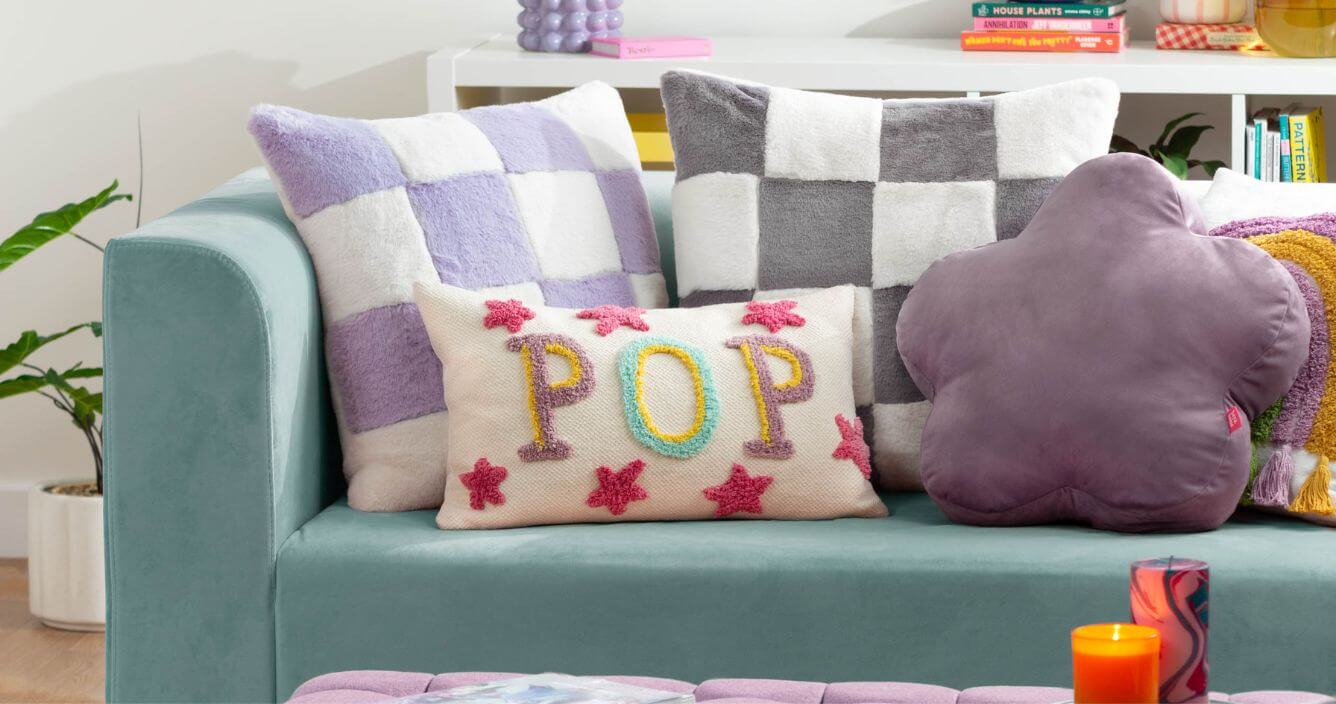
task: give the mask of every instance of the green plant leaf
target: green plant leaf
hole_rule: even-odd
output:
[[[39,214],[28,224],[0,243],[0,271],[4,270],[25,256],[53,240],[72,231],[83,219],[93,212],[121,200],[132,200],[132,195],[113,193],[120,185],[115,179],[110,186],[89,198],[77,203],[69,203],[55,210]]]
[[[73,415],[76,423],[82,427],[90,427],[96,420],[96,415],[102,412],[102,394],[92,392],[85,388],[72,386],[60,373],[53,369],[49,369],[44,373],[44,378],[48,385],[60,389],[71,401],[74,411]]]
[[[1140,148],[1132,141],[1124,137],[1114,134],[1110,144],[1110,153],[1134,153],[1149,156],[1145,151]]]
[[[0,381],[0,399],[25,393],[29,393],[46,386],[46,381],[44,377],[31,375],[21,375],[16,377]]]
[[[1187,120],[1204,114],[1200,112],[1193,112],[1181,116],[1170,121],[1165,126],[1161,134],[1154,144],[1163,147],[1176,127]]]
[[[1182,157],[1185,161],[1204,132],[1214,129],[1209,125],[1192,125],[1183,127],[1173,134],[1165,148],[1166,153]]]
[[[60,339],[83,328],[90,328],[96,336],[101,334],[101,323],[83,323],[72,327],[64,331],[45,336],[42,336],[31,330],[21,333],[19,339],[0,351],[0,374],[21,363],[34,352],[45,345]]]
[[[1164,167],[1180,179],[1185,180],[1189,169],[1186,159],[1172,154],[1162,154],[1160,160]]]
[[[102,412],[102,393],[94,393],[82,387],[76,387],[69,395],[74,403],[76,413],[75,418],[80,427],[90,427],[95,424],[97,415]]]
[[[0,381],[0,399],[7,397],[36,391],[49,385],[45,372],[43,375],[22,375]],[[63,380],[100,377],[103,373],[103,369],[99,367],[93,367],[85,368],[78,364],[59,374]]]
[[[1221,160],[1208,160],[1199,163],[1199,164],[1209,178],[1214,178],[1216,172],[1220,169],[1226,167],[1226,163]]]

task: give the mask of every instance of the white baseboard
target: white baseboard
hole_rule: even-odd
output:
[[[0,558],[22,558],[27,556],[27,496],[33,484],[29,482],[0,482]]]

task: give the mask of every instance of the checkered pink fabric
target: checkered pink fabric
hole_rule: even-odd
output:
[[[759,679],[714,679],[696,685],[678,680],[649,677],[612,676],[607,679],[632,685],[682,693],[693,692],[697,701],[715,704],[1052,704],[1072,700],[1072,691],[1064,688],[1019,686],[985,686],[960,690],[929,684],[897,682],[862,682],[826,683]],[[512,673],[470,672],[439,674],[380,671],[352,671],[329,674],[311,679],[295,691],[288,704],[356,704],[387,702],[403,697],[518,676]],[[1236,704],[1336,704],[1336,698],[1316,693],[1292,691],[1257,691],[1234,694],[1211,693],[1211,700]]]
[[[1258,40],[1253,27],[1243,24],[1181,24],[1165,22],[1157,25],[1155,32],[1156,48],[1164,50],[1231,50],[1243,48],[1256,44]]]

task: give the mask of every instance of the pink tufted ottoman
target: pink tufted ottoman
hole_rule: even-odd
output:
[[[1050,687],[1002,686],[975,687],[961,691],[936,685],[893,682],[862,682],[826,683],[759,679],[713,679],[697,685],[677,680],[649,677],[629,677],[609,676],[608,680],[674,692],[694,692],[697,701],[715,704],[1051,704],[1072,699],[1070,689]],[[388,701],[416,694],[518,676],[510,673],[463,672],[436,675],[388,671],[350,671],[323,675],[307,681],[294,692],[288,704],[357,704]],[[1287,691],[1258,691],[1229,695],[1213,693],[1212,700],[1246,704],[1336,704],[1336,698],[1315,693]]]

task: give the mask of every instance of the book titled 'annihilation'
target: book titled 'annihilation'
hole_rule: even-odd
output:
[[[978,17],[1058,18],[1107,18],[1119,15],[1125,12],[1125,0],[1084,0],[1080,2],[1060,3],[1018,2],[986,1],[973,3],[973,16]]]

